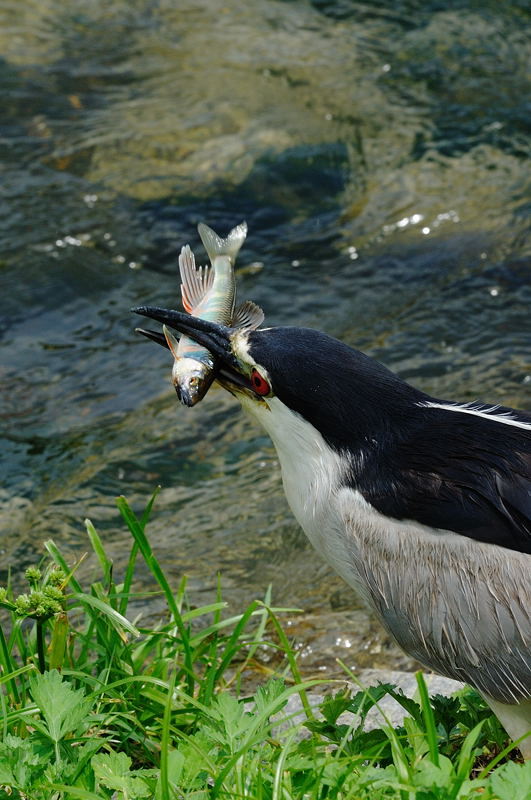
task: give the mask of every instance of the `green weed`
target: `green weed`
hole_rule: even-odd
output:
[[[214,799],[303,800],[529,800],[531,796],[531,764],[500,763],[507,736],[474,691],[467,689],[452,698],[429,696],[420,673],[416,699],[407,698],[390,683],[354,691],[342,686],[312,709],[306,690],[324,681],[302,681],[294,650],[280,622],[284,609],[272,609],[270,593],[238,615],[230,615],[219,591],[210,604],[196,609],[188,604],[185,579],[173,590],[145,534],[155,494],[139,518],[122,497],[117,502],[132,539],[125,575],[118,581],[103,542],[91,521],[86,522],[87,535],[99,567],[99,578],[84,588],[77,576],[81,559],[71,568],[54,542],[46,542],[47,562],[26,571],[29,590],[16,597],[10,587],[0,590],[5,619],[0,628],[0,800],[141,800]],[[167,618],[152,627],[130,621],[128,611],[138,559],[148,566],[167,604]],[[284,657],[278,674],[251,694],[245,694],[245,676],[265,643]],[[376,730],[364,730],[367,714],[386,695],[392,696],[407,712],[402,726],[394,728],[384,721]],[[286,711],[293,695],[298,696],[296,713]],[[478,755],[487,763],[481,771],[476,767]]]

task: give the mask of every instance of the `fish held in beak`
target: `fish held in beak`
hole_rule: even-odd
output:
[[[146,337],[168,348],[173,356],[172,383],[180,400],[184,405],[193,406],[204,397],[215,378],[234,370],[236,363],[231,350],[231,336],[236,329],[257,329],[264,320],[263,310],[251,301],[246,301],[235,307],[236,286],[234,271],[234,262],[247,234],[247,224],[242,223],[232,230],[224,240],[205,224],[201,223],[197,228],[211,262],[209,266],[196,266],[195,257],[188,244],[183,247],[179,256],[179,266],[183,307],[189,316],[176,311],[143,306],[133,310],[163,323],[163,334],[141,328],[137,330]],[[182,334],[179,341],[171,331],[170,327]]]
[[[180,357],[179,342],[167,326],[163,324],[163,334],[167,345],[174,357],[174,362],[172,370],[172,382],[181,403],[189,407],[193,406],[204,397],[215,377],[214,362],[207,350],[202,355],[202,360],[191,357]]]
[[[130,309],[135,313],[163,323],[167,332],[170,327],[177,332],[187,336],[206,348],[213,358],[212,380],[217,379],[229,390],[233,387],[252,389],[249,379],[242,374],[240,366],[232,350],[232,337],[239,332],[238,328],[229,327],[178,311],[146,306]],[[169,348],[168,338],[174,348],[176,339],[170,331],[171,337],[167,338],[162,334],[143,329],[137,329],[140,333],[156,342]],[[200,399],[199,392],[194,392],[195,403]]]
[[[212,368],[202,362],[191,359],[181,359],[174,362],[172,373],[172,381],[178,397],[181,403],[189,407],[193,407],[204,397],[215,378],[215,373]]]
[[[131,309],[132,312],[160,322],[176,331],[189,337],[199,344],[207,348],[215,360],[219,359],[228,365],[236,366],[237,362],[231,350],[231,336],[235,333],[236,329],[178,311],[148,306],[142,306]]]

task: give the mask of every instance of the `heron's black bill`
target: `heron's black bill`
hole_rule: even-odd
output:
[[[234,329],[178,311],[146,306],[142,306],[132,309],[133,312],[156,320],[189,337],[199,344],[207,348],[215,358],[219,358],[226,363],[232,363],[234,359],[230,346],[230,336]]]
[[[154,331],[149,329],[135,328],[135,332],[137,332],[141,334],[147,338],[168,349],[169,349],[166,339],[162,333]]]
[[[230,339],[235,329],[178,311],[146,306],[142,306],[131,310],[135,313],[156,320],[189,337],[199,344],[207,348],[214,358],[216,376],[230,383],[240,386],[250,387],[249,379],[241,374],[238,363],[232,352]],[[167,347],[164,335],[148,330],[137,328],[138,332],[157,343]]]

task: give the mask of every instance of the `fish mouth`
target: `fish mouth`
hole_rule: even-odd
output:
[[[207,381],[206,379],[200,387],[189,382],[187,383],[183,382],[180,384],[174,382],[174,387],[179,401],[184,405],[188,407],[192,407],[198,403],[204,397],[215,377],[215,375],[211,375]]]
[[[249,378],[242,374],[240,366],[232,350],[232,339],[237,329],[187,314],[179,311],[147,306],[142,306],[131,309],[132,312],[163,323],[179,333],[187,336],[206,348],[214,358],[214,376],[226,388],[230,391],[234,389],[246,389],[252,391],[252,386]],[[137,328],[136,331],[162,346],[169,347],[163,334],[149,329]]]

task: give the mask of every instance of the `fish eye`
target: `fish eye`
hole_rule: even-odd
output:
[[[269,394],[271,391],[271,387],[269,383],[259,372],[256,368],[253,368],[250,379],[253,388],[255,392],[259,395],[263,396]]]

